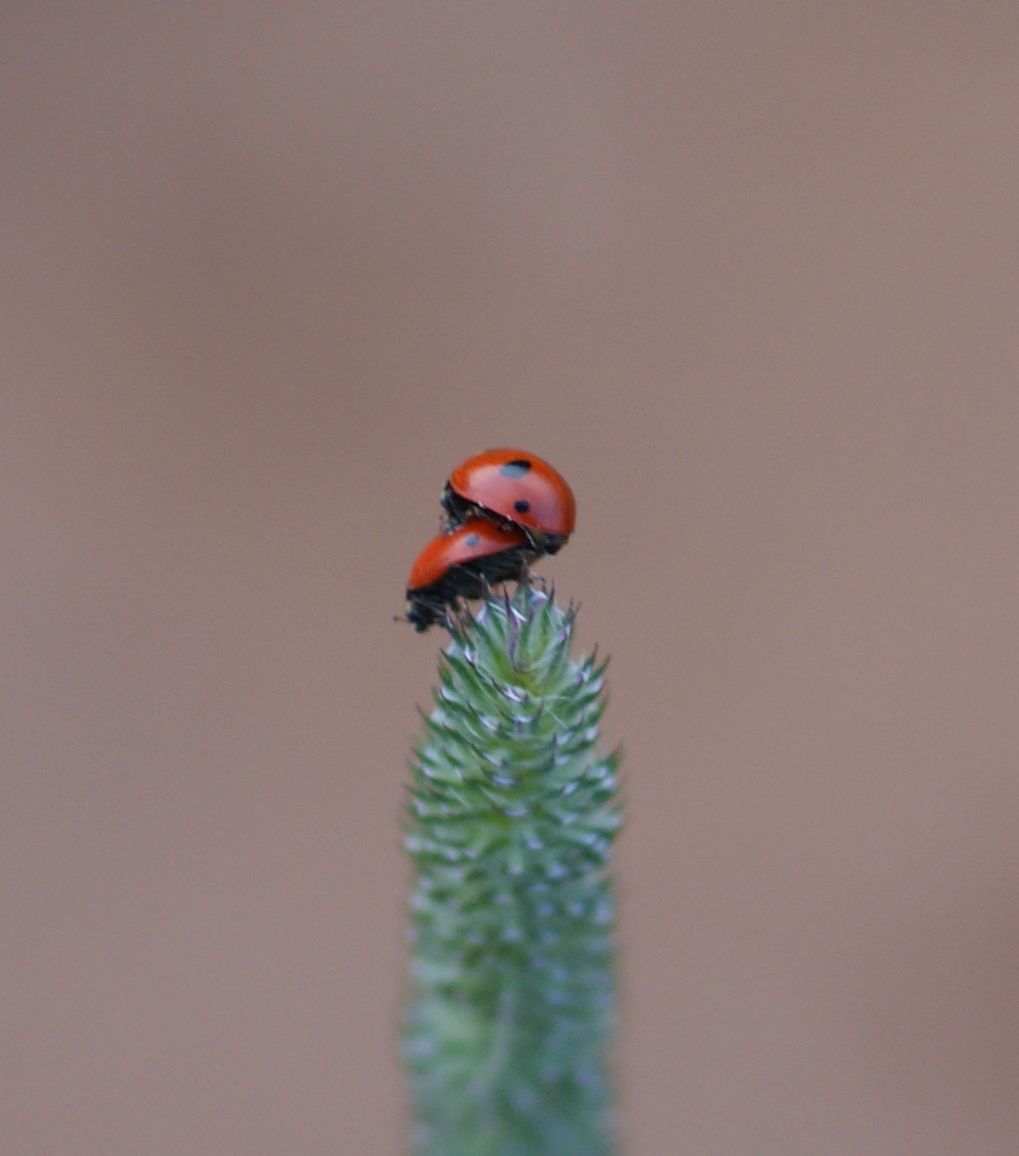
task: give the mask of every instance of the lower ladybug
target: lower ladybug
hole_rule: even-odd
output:
[[[521,449],[493,449],[472,456],[455,468],[448,479],[442,498],[442,503],[454,525],[476,516],[490,518],[503,525],[517,528],[525,534],[534,554],[554,554],[564,545],[575,527],[575,498],[565,479],[549,464],[535,455]]]
[[[446,621],[448,607],[453,607],[459,598],[476,598],[482,596],[490,583],[520,578],[525,570],[529,554],[527,537],[522,531],[502,526],[482,518],[472,518],[450,531],[432,539],[414,562],[408,582],[406,618],[419,632],[427,630],[433,623]]]

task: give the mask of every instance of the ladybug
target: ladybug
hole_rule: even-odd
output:
[[[527,451],[503,448],[485,451],[467,459],[453,470],[447,482],[441,501],[452,523],[456,525],[472,517],[481,516],[506,526],[517,528],[525,534],[534,555],[555,554],[565,543],[575,526],[575,498],[565,479],[548,463]]]
[[[447,621],[446,607],[454,607],[459,598],[476,598],[482,595],[489,583],[520,578],[526,570],[528,538],[521,530],[502,526],[482,518],[472,518],[451,530],[432,539],[424,548],[412,566],[406,595],[408,604],[406,617],[420,633],[434,623]]]

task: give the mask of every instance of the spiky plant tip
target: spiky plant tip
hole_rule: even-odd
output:
[[[604,662],[569,655],[576,608],[560,609],[549,592],[523,582],[512,596],[491,594],[474,617],[459,619],[441,659],[435,701],[414,754],[406,846],[417,873],[411,901],[412,950],[404,1048],[414,1100],[414,1153],[426,1156],[608,1156],[614,1150],[608,1054],[614,1018],[613,899],[607,868],[618,823],[615,755],[598,753],[598,726],[604,707]]]

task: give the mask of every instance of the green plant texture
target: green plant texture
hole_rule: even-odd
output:
[[[598,728],[604,705],[604,665],[593,655],[574,661],[569,654],[576,610],[562,610],[548,594],[523,582],[512,597],[489,596],[475,617],[461,620],[440,660],[439,685],[414,756],[406,846],[416,870],[411,902],[410,991],[405,1020],[404,1052],[413,1098],[412,1150],[416,1156],[607,1156],[615,1151],[609,1055],[614,1018],[613,897],[607,869],[619,822],[615,755],[597,752]]]

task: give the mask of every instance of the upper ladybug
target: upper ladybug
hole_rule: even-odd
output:
[[[555,554],[565,543],[575,526],[575,498],[565,479],[547,462],[525,450],[504,448],[484,451],[467,459],[452,471],[443,494],[442,503],[455,525],[477,514],[520,529],[536,553]]]

